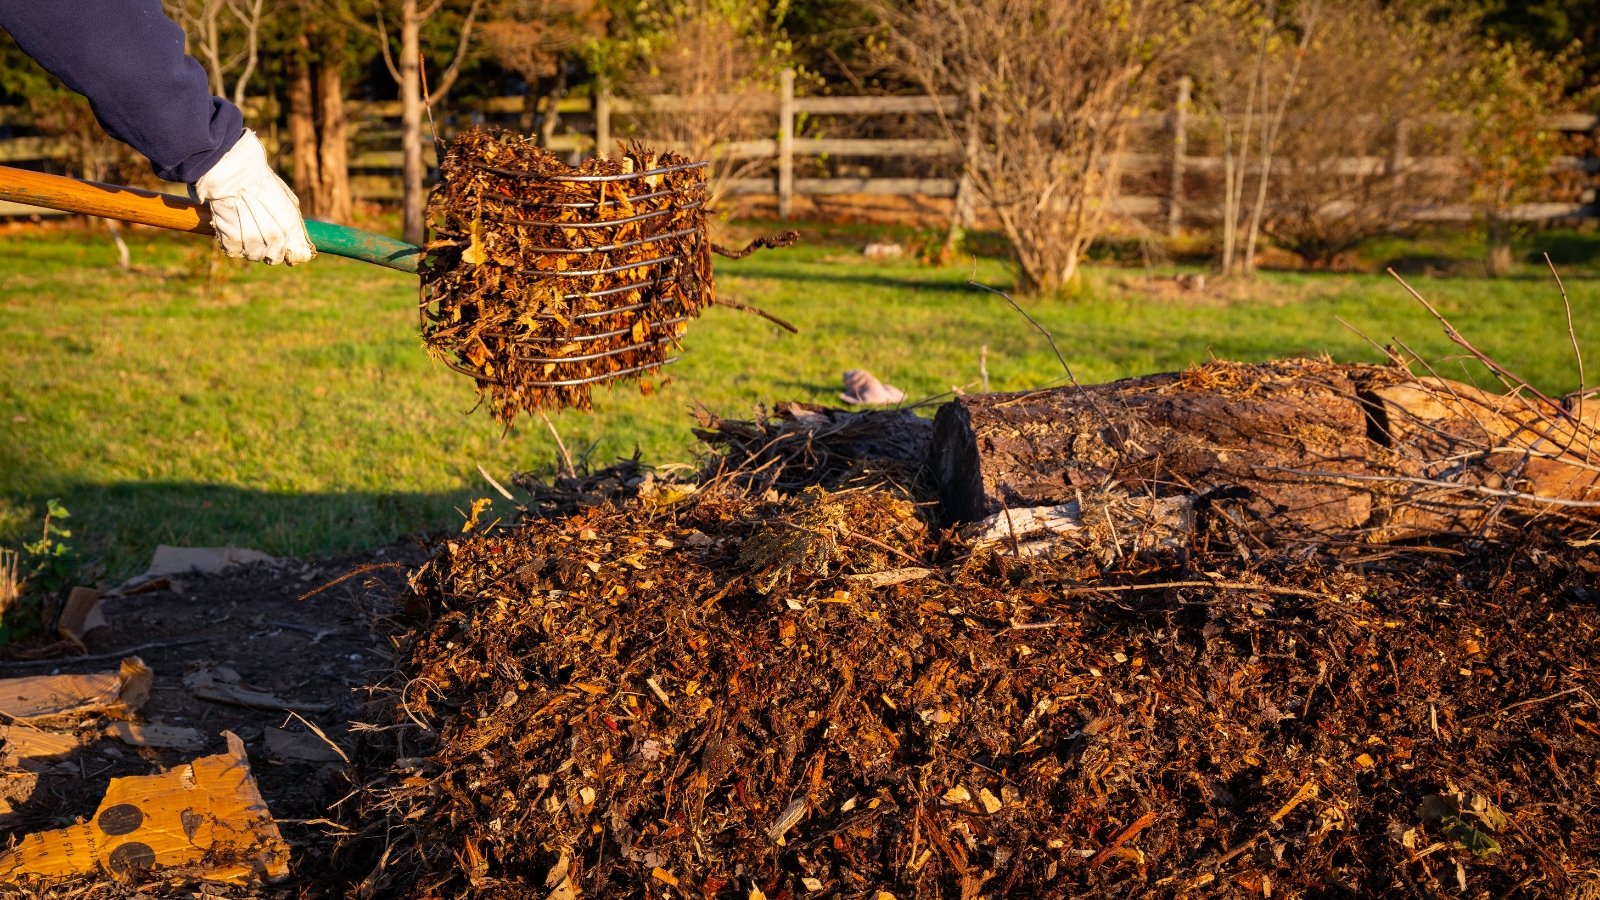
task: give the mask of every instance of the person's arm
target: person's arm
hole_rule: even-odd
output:
[[[242,114],[234,104],[212,95],[205,69],[184,51],[184,31],[163,12],[160,0],[71,0],[55,4],[41,0],[0,0],[0,24],[23,50],[74,91],[86,96],[101,127],[148,158],[157,177],[193,184],[196,197],[210,205],[220,245],[229,255],[269,262],[304,262],[313,256],[294,195],[272,171],[256,138],[244,128]]]

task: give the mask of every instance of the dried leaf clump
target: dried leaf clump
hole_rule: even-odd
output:
[[[639,378],[672,361],[678,338],[713,298],[703,165],[670,152],[657,154],[634,146],[619,157],[590,159],[574,170],[523,136],[476,127],[452,140],[428,206],[434,239],[422,278],[422,335],[429,350],[451,367],[475,378],[480,396],[498,419],[510,423],[519,412],[570,407],[589,408],[594,384],[620,378]]]

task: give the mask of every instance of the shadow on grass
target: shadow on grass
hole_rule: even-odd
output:
[[[485,485],[463,484],[459,490],[442,492],[380,493],[359,491],[298,493],[251,489],[228,485],[168,481],[88,483],[67,480],[47,482],[29,495],[1,500],[30,518],[20,524],[22,534],[0,534],[0,547],[32,538],[32,510],[42,510],[47,499],[56,498],[71,512],[72,545],[89,568],[113,582],[143,570],[157,545],[247,547],[277,556],[314,557],[368,550],[400,541],[459,529],[472,498],[492,495],[498,501],[491,515],[510,514],[510,504]]]
[[[918,277],[890,274],[881,270],[846,266],[827,268],[813,264],[802,267],[781,267],[761,268],[751,265],[733,274],[742,279],[761,279],[802,283],[845,284],[896,290],[909,290],[925,293],[965,294],[977,289],[967,286],[965,270],[958,271],[955,267],[940,269],[927,269],[927,275]],[[998,285],[1002,289],[1010,289],[1010,285]]]
[[[1548,254],[1552,263],[1559,268],[1565,266],[1579,266],[1592,267],[1600,264],[1600,234],[1568,232],[1557,232],[1536,236],[1527,242],[1537,245],[1525,256],[1525,262],[1540,267],[1544,266],[1544,254]]]

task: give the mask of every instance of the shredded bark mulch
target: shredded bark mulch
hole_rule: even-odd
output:
[[[1210,520],[1187,559],[1012,556],[1003,546],[975,549],[941,527],[911,457],[877,459],[850,415],[794,408],[786,421],[706,422],[736,457],[691,486],[627,477],[597,506],[572,505],[507,530],[446,541],[411,580],[417,626],[401,644],[390,718],[372,746],[365,791],[344,811],[358,832],[342,846],[343,873],[366,895],[416,897],[696,897],[1593,896],[1600,888],[1600,688],[1594,672],[1600,633],[1594,536],[1533,527],[1500,540],[1453,538],[1406,546],[1275,547]]]

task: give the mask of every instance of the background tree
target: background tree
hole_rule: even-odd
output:
[[[1560,133],[1546,127],[1549,117],[1566,106],[1565,78],[1573,66],[1571,52],[1552,56],[1524,44],[1488,43],[1475,53],[1464,77],[1458,81],[1460,103],[1468,119],[1465,167],[1486,232],[1486,269],[1491,276],[1503,275],[1512,265],[1515,222],[1511,215],[1515,206],[1532,199],[1549,181],[1549,169],[1560,152]]]
[[[795,63],[813,76],[814,81],[825,89],[843,93],[869,94],[888,89],[915,90],[915,85],[905,84],[884,68],[881,56],[873,53],[870,41],[881,26],[876,7],[858,0],[790,0],[784,20],[784,29],[792,45]]]
[[[713,206],[725,196],[732,180],[750,176],[771,165],[768,160],[740,155],[736,141],[757,137],[773,137],[771,99],[778,86],[782,70],[792,64],[792,47],[783,29],[788,6],[781,0],[665,0],[638,6],[618,22],[613,39],[591,46],[591,61],[621,95],[633,100],[637,108],[629,123],[636,138],[712,162],[708,177]]]
[[[328,14],[325,6],[309,0],[293,0],[280,6],[268,31],[275,76],[284,84],[286,133],[292,156],[291,183],[306,215],[327,221],[350,223],[355,212],[349,170],[350,123],[345,100],[355,60],[377,51],[341,17]]]
[[[963,150],[963,170],[1000,223],[1020,269],[1020,288],[1031,293],[1054,293],[1075,279],[1083,254],[1108,221],[1116,184],[1113,157],[1125,144],[1132,114],[1154,86],[1157,67],[1180,36],[1178,0],[1011,0],[974,4],[961,0],[881,0],[876,7],[886,26],[883,33],[889,55],[902,74],[931,95],[975,96],[976,110],[941,116],[945,135]]]
[[[1434,165],[1453,151],[1452,131],[1440,119],[1447,107],[1446,88],[1461,69],[1463,45],[1470,35],[1469,23],[1461,18],[1435,22],[1386,7],[1378,0],[1346,0],[1323,9],[1315,34],[1305,43],[1299,80],[1278,133],[1272,181],[1261,226],[1272,240],[1314,266],[1325,266],[1368,239],[1403,227],[1414,210],[1458,200],[1464,183],[1453,166]]]
[[[1442,15],[1447,16],[1470,12],[1481,22],[1483,32],[1500,44],[1522,45],[1549,57],[1564,56],[1567,65],[1561,82],[1572,93],[1580,92],[1600,82],[1600,0],[1472,0],[1464,4],[1459,1],[1443,5]]]
[[[1271,192],[1274,164],[1286,117],[1302,85],[1301,70],[1309,47],[1317,36],[1325,6],[1321,0],[1290,4],[1271,0],[1217,0],[1213,3],[1197,5],[1197,38],[1188,57],[1195,82],[1195,101],[1218,131],[1222,164],[1220,199],[1220,263],[1224,275],[1249,275],[1255,271],[1258,244]]]
[[[190,54],[203,64],[209,76],[213,94],[230,99],[237,106],[243,107],[259,62],[260,39],[264,0],[163,0],[167,12],[184,30]]]
[[[420,245],[425,237],[424,137],[423,48],[425,30],[440,43],[454,44],[446,65],[428,74],[429,98],[438,105],[454,85],[465,59],[483,0],[373,0],[369,8],[371,19],[350,16],[346,20],[359,25],[377,40],[385,67],[398,87],[401,110],[402,194],[403,239]]]
[[[481,31],[483,50],[494,62],[519,76],[525,85],[525,106],[520,128],[529,134],[537,129],[543,146],[548,147],[559,125],[558,104],[569,88],[569,72],[586,46],[605,35],[611,11],[594,0],[496,0],[490,4]]]

